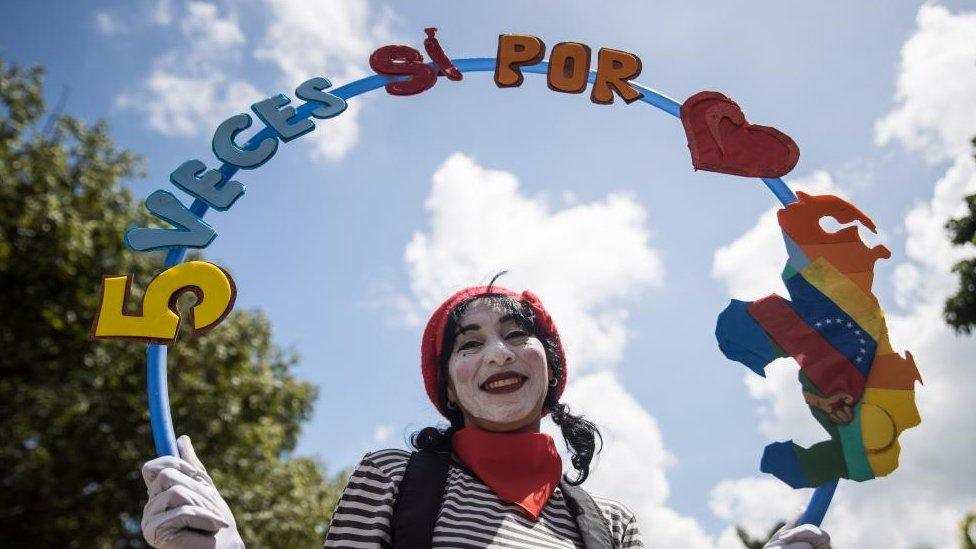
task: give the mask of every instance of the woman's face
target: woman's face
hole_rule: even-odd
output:
[[[459,330],[448,364],[449,377],[448,398],[459,406],[464,415],[466,425],[474,425],[489,431],[511,431],[523,428],[537,427],[545,397],[549,386],[549,375],[544,347],[540,340],[523,329],[515,318],[507,312],[498,310],[481,300],[475,300],[467,307],[458,324]]]

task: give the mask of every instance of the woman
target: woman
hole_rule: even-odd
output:
[[[325,547],[557,547],[614,548],[644,547],[634,514],[621,502],[589,495],[579,487],[589,475],[591,460],[602,442],[596,425],[574,414],[559,400],[567,381],[568,368],[556,326],[537,297],[529,291],[518,293],[492,284],[464,289],[449,297],[432,315],[423,335],[421,364],[426,391],[437,410],[451,422],[445,430],[429,426],[413,436],[414,453],[396,449],[367,453],[351,475],[333,515]],[[143,533],[155,547],[243,547],[232,515],[184,436],[177,442],[183,459],[168,456],[149,461],[142,469],[151,496],[143,513]],[[829,546],[829,536],[812,526],[781,530],[767,547],[820,548]],[[561,459],[551,436],[540,432],[541,418],[549,413],[560,428],[577,478],[562,475]]]

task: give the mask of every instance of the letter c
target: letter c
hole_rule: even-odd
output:
[[[266,137],[255,149],[243,149],[235,143],[235,139],[238,134],[252,125],[252,118],[248,115],[243,113],[228,118],[220,124],[214,134],[212,144],[213,152],[220,160],[241,168],[248,169],[256,168],[269,160],[276,152],[278,145],[277,137]]]

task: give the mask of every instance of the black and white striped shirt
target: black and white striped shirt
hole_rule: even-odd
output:
[[[575,520],[568,510],[561,491],[558,487],[547,503],[538,521],[532,521],[515,505],[501,500],[483,483],[466,470],[451,463],[443,502],[435,524],[433,546],[437,548],[584,548]],[[366,454],[352,473],[334,512],[325,544],[325,548],[391,548],[392,512],[399,485],[411,453],[400,449],[386,449]],[[592,496],[610,527],[614,548],[643,547],[634,514],[622,503],[602,497]]]

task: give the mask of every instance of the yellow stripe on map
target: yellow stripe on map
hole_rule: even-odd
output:
[[[807,281],[835,303],[877,342],[877,353],[882,354],[893,352],[888,341],[887,332],[883,314],[874,296],[866,293],[846,276],[834,267],[831,263],[821,256],[814,260],[800,273]]]

